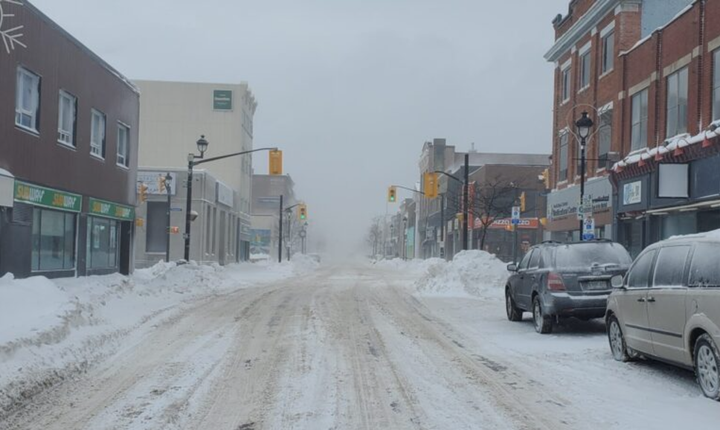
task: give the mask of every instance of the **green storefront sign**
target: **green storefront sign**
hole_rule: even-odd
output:
[[[232,97],[233,95],[231,90],[214,90],[213,97],[213,109],[216,110],[228,110],[228,111],[233,109],[232,102]]]
[[[75,194],[56,190],[31,184],[16,180],[14,190],[14,200],[20,202],[27,203],[38,206],[76,212],[80,212],[82,207],[82,196]]]
[[[89,198],[89,214],[99,216],[122,220],[125,221],[131,221],[135,219],[134,208],[114,203],[92,198]]]

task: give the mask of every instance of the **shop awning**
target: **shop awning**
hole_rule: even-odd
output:
[[[7,207],[13,207],[14,195],[14,177],[11,173],[4,169],[0,169],[0,206]]]
[[[702,209],[713,208],[720,208],[720,200],[712,200],[693,204],[659,209],[647,210],[646,213],[653,215],[665,215],[672,212],[689,212]]]

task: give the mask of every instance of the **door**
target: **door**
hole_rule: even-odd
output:
[[[685,301],[687,293],[686,274],[686,263],[690,249],[690,245],[665,247],[659,250],[655,266],[652,286],[647,297],[648,320],[653,346],[654,354],[658,357],[680,363],[685,363],[685,352],[683,338],[683,332],[687,318],[686,313]]]
[[[612,294],[616,298],[618,305],[618,318],[624,329],[627,346],[635,350],[649,354],[653,354],[652,339],[648,326],[647,299],[648,293],[651,283],[651,271],[656,253],[654,249],[641,255],[633,265],[628,273],[626,289],[618,291]]]
[[[530,276],[528,273],[529,263],[533,254],[540,251],[533,249],[527,253],[520,263],[518,269],[517,282],[515,286],[515,295],[518,306],[526,310],[531,309],[531,283],[529,282]]]

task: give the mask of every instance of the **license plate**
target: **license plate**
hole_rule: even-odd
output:
[[[589,282],[585,282],[584,285],[584,289],[589,290],[607,290],[608,288],[608,283],[605,281],[591,281]]]

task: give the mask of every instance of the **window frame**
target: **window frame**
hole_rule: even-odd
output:
[[[606,164],[601,165],[600,163],[606,163],[612,150],[613,113],[614,107],[609,107],[601,111],[598,117],[599,126],[598,129],[597,150],[598,170],[606,170],[607,166]],[[607,146],[607,151],[603,153],[602,150],[605,145]]]
[[[654,279],[655,264],[658,253],[656,249],[652,249],[643,253],[641,253],[638,257],[633,263],[627,272],[626,280],[625,284],[628,290],[638,290],[649,289],[652,287],[652,283]],[[647,285],[640,287],[635,287],[631,286],[630,279],[637,266],[647,255],[650,259],[650,263],[647,269],[646,277]]]
[[[42,80],[41,76],[22,66],[18,66],[16,70],[15,120],[15,125],[20,128],[31,132],[38,135],[40,131],[40,117],[41,95],[41,90]],[[27,111],[22,106],[22,95],[25,90],[22,77],[28,76],[34,83],[34,91],[31,95],[34,111]],[[27,126],[17,119],[22,119],[22,115],[27,115],[31,120],[32,126]]]
[[[712,52],[713,58],[713,94],[712,101],[713,99],[712,112],[712,119],[716,120],[720,119],[720,48]]]
[[[572,64],[568,63],[565,67],[561,68],[560,74],[561,80],[561,104],[567,103],[570,99],[572,79],[571,78]]]
[[[558,182],[568,181],[569,175],[569,132],[564,132],[559,137],[559,152],[558,150],[559,159]],[[565,155],[563,158],[563,150]]]
[[[601,77],[613,71],[614,70],[615,48],[615,32],[614,27],[605,34],[601,36]],[[610,48],[609,47],[608,41],[612,41]],[[608,51],[612,50],[612,52]]]
[[[65,90],[61,89],[58,94],[58,133],[57,142],[67,147],[75,148],[77,143],[77,97]],[[63,100],[64,98],[70,101],[70,105],[72,106],[72,130],[68,131],[63,129]],[[62,134],[64,133],[69,135],[69,141],[62,140]]]
[[[589,43],[588,46],[579,51],[579,62],[580,72],[578,77],[579,79],[579,86],[578,93],[582,92],[590,87],[591,82],[592,62],[591,51],[591,47]]]
[[[677,244],[679,245],[667,246],[658,249],[656,255],[656,261],[653,268],[651,287],[655,289],[670,288],[682,288],[687,287],[687,275],[688,261],[690,257],[692,249],[692,246],[688,244]],[[668,252],[674,248],[686,248],[685,260],[682,263],[682,272],[680,285],[660,285],[656,283],[656,281],[658,274],[658,268],[663,268],[667,267],[660,263],[663,256],[663,252]]]
[[[647,147],[648,143],[648,114],[649,108],[648,104],[649,100],[649,88],[644,88],[631,96],[631,151],[633,151]],[[634,117],[636,113],[635,109],[637,101],[641,102],[638,108],[638,118]],[[635,131],[636,125],[638,128],[637,141]],[[643,112],[643,98],[644,100],[644,115]]]
[[[666,137],[669,138],[688,132],[688,111],[689,81],[689,67],[685,66],[667,76],[666,81]],[[675,91],[674,105],[671,90]],[[682,96],[683,88],[683,84],[682,77],[684,77],[684,97]],[[671,119],[673,119],[674,129],[671,128]],[[682,102],[684,98],[684,104]]]
[[[118,121],[117,126],[116,156],[116,164],[121,167],[125,168],[129,168],[129,157],[130,126],[122,122]],[[125,131],[125,138],[124,142],[121,138],[121,131]],[[121,153],[121,144],[124,143],[124,148],[124,153]]]
[[[90,152],[91,156],[95,157],[104,161],[105,157],[106,146],[107,124],[107,117],[103,112],[94,108],[91,109]],[[102,140],[99,144],[96,140],[97,136],[95,136],[95,124],[94,124],[96,116],[102,119]],[[96,153],[94,149],[99,148],[100,154]]]

